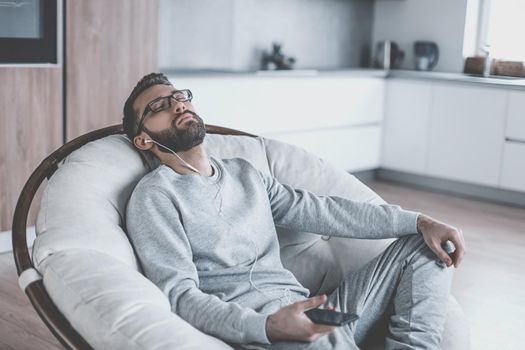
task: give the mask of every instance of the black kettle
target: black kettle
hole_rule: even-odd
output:
[[[437,65],[439,57],[439,50],[437,44],[433,42],[429,41],[417,41],[414,43],[415,65],[415,69],[423,71],[429,71],[433,69]]]

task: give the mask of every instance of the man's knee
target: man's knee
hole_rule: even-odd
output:
[[[421,234],[411,234],[400,237],[393,243],[398,246],[398,249],[406,251],[410,253],[418,251],[423,249],[427,246]]]
[[[400,249],[405,250],[409,257],[412,262],[422,262],[429,261],[436,262],[440,261],[440,260],[436,253],[428,246],[424,240],[423,236],[420,234],[410,234],[412,235],[407,235],[400,238],[396,241],[400,246]]]
[[[451,267],[447,267],[445,263],[441,261],[437,254],[428,246],[424,240],[423,236],[419,234],[409,235],[409,236],[405,238],[407,241],[406,249],[413,249],[413,255],[411,259],[411,264],[416,264],[420,265],[429,263],[430,264],[434,264],[441,269],[438,269],[443,273],[452,275],[455,269]]]

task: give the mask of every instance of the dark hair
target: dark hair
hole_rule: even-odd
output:
[[[138,116],[133,109],[133,104],[138,96],[144,91],[150,87],[156,85],[172,85],[164,74],[160,73],[150,73],[150,74],[143,76],[134,88],[124,104],[123,113],[123,117],[122,121],[123,129],[126,134],[131,141],[137,135],[138,131]]]

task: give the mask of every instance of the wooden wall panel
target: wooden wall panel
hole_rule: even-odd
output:
[[[131,90],[142,76],[158,69],[158,0],[90,0],[88,1],[68,1],[66,7],[66,77],[67,92],[66,119],[66,139],[70,140],[89,131],[121,122],[123,105]]]
[[[61,68],[16,68],[0,67],[0,74],[0,231],[10,230],[16,202],[24,184],[34,170],[46,156],[62,144],[62,115]],[[32,207],[28,220],[28,225],[33,225],[40,200],[38,195]]]
[[[87,1],[67,1],[66,6],[66,70],[66,116],[62,117],[62,67],[0,67],[0,232],[10,230],[16,202],[25,182],[36,167],[47,155],[63,143],[63,122],[66,122],[66,141],[92,130],[121,122],[123,103],[138,80],[147,73],[158,70],[158,0],[92,0]],[[37,194],[28,221],[33,226],[41,196]]]

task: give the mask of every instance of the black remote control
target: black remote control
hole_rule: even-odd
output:
[[[335,326],[341,326],[357,320],[360,316],[350,313],[346,313],[334,311],[326,309],[311,309],[304,312],[314,323]]]

